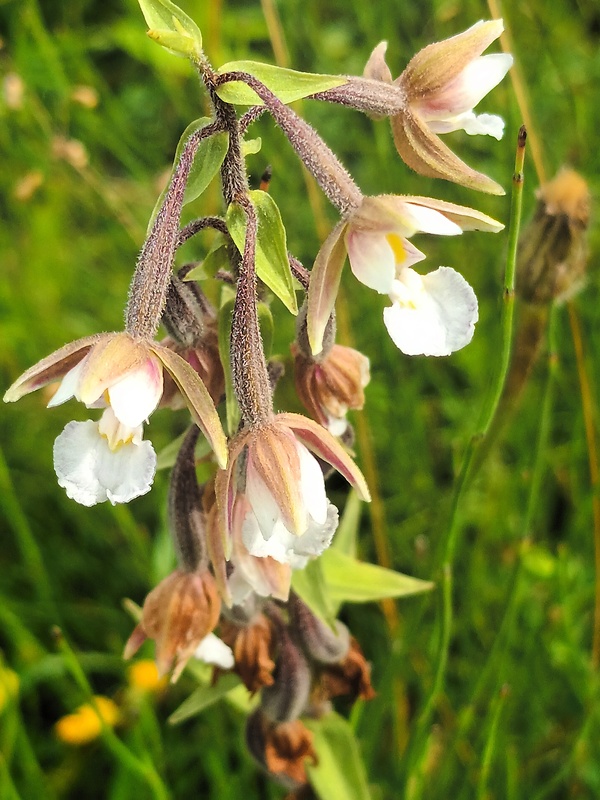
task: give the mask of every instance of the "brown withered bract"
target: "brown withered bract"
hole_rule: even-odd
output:
[[[538,202],[532,219],[521,236],[518,253],[516,288],[518,295],[524,300],[535,305],[547,305],[554,301],[569,298],[582,284],[588,258],[588,251],[586,233],[589,223],[591,199],[587,183],[578,173],[564,167],[554,179],[543,185],[537,191]]]
[[[242,680],[247,689],[254,694],[264,686],[271,686],[274,682],[273,671],[275,667],[275,663],[272,658],[272,631],[270,621],[261,613],[250,623],[246,626],[240,626],[228,621],[222,622],[220,631],[222,640],[232,649],[235,661],[235,670]]]
[[[198,572],[187,572],[175,570],[148,594],[144,603],[141,622],[135,628],[126,645],[124,657],[129,659],[148,637],[156,641],[156,661],[159,674],[164,675],[174,666],[172,681],[176,680],[200,643],[216,626],[220,616],[221,602],[214,579],[208,571]]]

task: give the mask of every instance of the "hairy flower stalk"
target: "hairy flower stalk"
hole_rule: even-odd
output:
[[[176,249],[179,243],[179,227],[185,189],[196,152],[201,141],[223,129],[221,121],[216,121],[192,134],[186,143],[178,164],[173,174],[167,193],[140,254],[131,284],[126,312],[126,329],[133,337],[144,339],[152,339],[159,327],[166,301]]]
[[[200,491],[195,473],[195,447],[198,439],[199,429],[194,425],[188,431],[181,446],[171,474],[168,502],[168,510],[170,529],[172,533],[179,565],[185,571],[192,572],[206,567],[207,563],[205,524]]]
[[[273,118],[285,134],[287,138],[332,204],[345,216],[360,205],[362,198],[360,190],[339,160],[313,128],[282,102],[260,81],[248,73],[234,71],[219,76],[219,84],[236,81],[244,82],[254,90],[267,107]]]

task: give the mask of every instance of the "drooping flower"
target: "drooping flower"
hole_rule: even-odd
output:
[[[441,235],[454,235],[470,230],[497,232],[503,229],[503,225],[490,217],[467,207],[423,197],[386,195],[377,197],[365,197],[360,207],[335,227],[317,255],[310,279],[307,323],[309,340],[314,355],[320,353],[327,324],[333,309],[341,277],[341,273],[347,253],[354,274],[361,282],[381,293],[392,293],[398,280],[402,280],[402,273],[426,256],[407,240],[418,231]]]
[[[346,415],[349,409],[362,409],[364,404],[364,387],[368,384],[370,377],[368,358],[355,349],[335,344],[324,357],[314,358],[304,353],[298,345],[294,344],[291,349],[294,356],[294,373],[296,390],[300,399],[313,418],[326,428],[335,436],[343,436],[348,426]]]
[[[74,397],[90,408],[108,408],[111,414],[105,414],[99,422],[70,423],[55,443],[55,467],[60,483],[72,498],[88,506],[102,501],[125,502],[150,490],[156,460],[151,445],[142,441],[142,424],[157,407],[163,391],[163,367],[167,370],[183,396],[194,420],[208,439],[220,464],[225,465],[227,458],[227,444],[216,409],[200,377],[184,359],[169,349],[150,340],[140,339],[124,332],[99,334],[83,338],[64,346],[29,369],[7,390],[3,400],[11,402],[58,379],[63,379],[48,405],[56,406]]]
[[[428,45],[413,57],[401,75],[394,82],[384,59],[386,43],[381,43],[374,51],[367,65],[365,74],[395,85],[405,96],[406,104],[401,113],[391,116],[392,131],[397,149],[406,164],[422,175],[443,178],[476,189],[494,194],[504,194],[504,190],[493,180],[467,166],[439,139],[438,135],[462,129],[471,134],[489,134],[498,139],[502,137],[504,124],[500,117],[487,114],[476,115],[473,109],[504,77],[514,61],[510,54],[481,55],[503,32],[503,21],[499,20],[479,21],[466,31],[442,41]]]
[[[286,413],[275,416],[268,422],[241,432],[232,443],[228,467],[217,474],[215,489],[219,509],[220,527],[227,556],[231,555],[234,510],[239,494],[245,495],[247,509],[242,526],[242,540],[250,555],[270,558],[294,568],[303,568],[309,559],[320,554],[329,544],[337,526],[337,509],[328,501],[325,491],[323,473],[313,453],[336,468],[353,485],[364,499],[370,498],[367,487],[361,472],[331,434],[315,422],[299,415]]]
[[[222,658],[223,653],[216,653],[212,641],[206,639],[216,626],[220,615],[221,603],[214,579],[206,568],[191,572],[178,569],[171,573],[148,594],[144,603],[141,622],[136,626],[125,647],[124,658],[129,659],[148,637],[156,641],[156,662],[159,675],[164,675],[173,668],[172,682],[176,681],[192,655],[208,661],[213,657]],[[205,648],[198,653],[198,649],[201,645]]]

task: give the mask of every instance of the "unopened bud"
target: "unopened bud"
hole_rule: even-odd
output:
[[[537,194],[538,201],[533,218],[522,235],[519,245],[516,284],[517,292],[522,299],[535,305],[545,305],[557,300],[566,299],[577,291],[582,284],[588,258],[586,233],[589,222],[591,197],[587,183],[579,174],[572,170],[563,168],[554,179],[539,188]]]

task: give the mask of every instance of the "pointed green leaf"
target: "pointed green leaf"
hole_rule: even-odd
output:
[[[314,766],[307,759],[306,763],[310,783],[320,800],[371,800],[366,773],[358,743],[348,722],[334,711],[316,720],[308,719],[304,721],[307,727],[313,734],[313,744],[318,757],[318,763]]]
[[[261,151],[262,144],[262,140],[260,136],[255,138],[242,141],[242,154],[244,158],[250,155],[256,154]]]
[[[336,603],[351,602],[358,603],[376,601],[387,598],[395,598],[429,591],[434,587],[433,583],[408,576],[398,572],[365,562],[359,561],[335,548],[331,547],[323,553],[319,559],[328,596],[331,602]]]
[[[185,54],[198,56],[202,55],[202,35],[200,30],[193,20],[181,9],[169,0],[138,0],[143,15],[149,29],[154,33],[167,34],[176,34],[190,40],[189,49]],[[165,47],[178,50],[171,45],[165,43]]]
[[[258,228],[256,248],[256,268],[258,277],[265,283],[293,314],[297,314],[298,310],[293,278],[291,273],[288,256],[285,230],[278,207],[272,197],[265,192],[258,190],[249,192],[250,198],[255,208],[258,221]],[[229,232],[239,251],[243,254],[247,221],[246,216],[242,208],[236,204],[231,204],[227,211],[226,219]]]
[[[345,77],[329,75],[306,73],[272,65],[251,61],[233,61],[222,66],[219,70],[220,74],[237,71],[249,73],[263,83],[284,103],[290,103],[316,93],[343,85],[349,80]],[[237,81],[224,84],[216,91],[220,98],[227,103],[242,105],[261,105],[262,101],[251,88],[242,82]]]
[[[218,172],[225,157],[228,146],[228,132],[220,132],[204,139],[199,144],[190,172],[184,195],[183,205],[191,202],[201,195]],[[180,138],[176,151],[173,164],[173,170],[177,165],[187,140],[194,133],[214,121],[208,117],[202,117],[189,124]],[[168,183],[156,202],[148,226],[149,232],[164,200],[168,187]]]
[[[228,435],[233,436],[238,427],[240,416],[239,407],[234,392],[231,368],[230,353],[231,326],[233,309],[235,300],[235,292],[231,287],[223,286],[221,294],[221,300],[219,313],[218,330],[219,353],[223,368],[225,377],[226,407],[226,424]]]
[[[295,570],[292,575],[292,588],[311,610],[316,615],[329,626],[333,629],[335,625],[335,614],[328,595],[328,589],[325,583],[321,565],[322,555],[320,559],[310,561],[303,570]]]
[[[200,713],[205,709],[222,699],[237,689],[245,690],[238,676],[234,674],[230,673],[221,676],[216,685],[209,685],[199,686],[171,715],[168,720],[170,724],[174,725]]]
[[[362,509],[362,502],[354,489],[351,489],[346,501],[343,513],[333,541],[332,546],[339,552],[353,558],[356,556],[358,532],[359,528]]]

